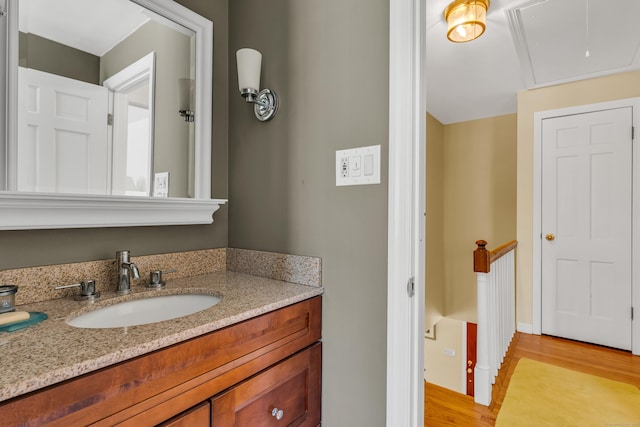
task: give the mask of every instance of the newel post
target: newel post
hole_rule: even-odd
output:
[[[490,253],[486,248],[487,242],[479,239],[476,243],[478,247],[474,252],[474,270],[477,274],[477,351],[476,349],[477,360],[474,372],[475,393],[474,398],[475,402],[487,406],[490,404],[492,397],[491,393],[492,389],[491,373],[489,355],[489,288]]]
[[[490,273],[490,259],[491,255],[490,251],[486,249],[487,241],[483,240],[476,241],[477,249],[475,249],[473,254],[474,258],[474,272],[479,273]]]

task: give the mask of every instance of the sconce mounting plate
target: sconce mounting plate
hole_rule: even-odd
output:
[[[278,111],[279,105],[279,99],[277,93],[269,89],[263,89],[257,96],[257,101],[254,105],[254,111],[257,118],[261,121],[268,121],[272,119]]]

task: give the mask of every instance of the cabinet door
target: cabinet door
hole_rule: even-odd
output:
[[[159,425],[159,427],[209,427],[211,424],[211,406],[208,401],[200,404],[182,413]]]
[[[320,422],[321,356],[321,344],[319,343],[291,357],[212,399],[212,427],[274,426],[317,426]]]

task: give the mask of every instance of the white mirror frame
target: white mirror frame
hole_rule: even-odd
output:
[[[0,230],[113,227],[130,226],[207,224],[213,223],[213,213],[228,200],[211,198],[211,132],[212,98],[213,34],[213,22],[170,0],[130,0],[185,27],[196,32],[196,84],[197,92],[195,102],[195,163],[194,198],[150,198],[142,197],[78,195],[0,191]],[[6,138],[17,138],[17,82],[18,60],[18,0],[0,0],[0,10],[6,13],[1,17],[0,30],[7,30],[7,46],[0,46],[0,54],[7,60],[6,79],[0,75],[0,81],[6,81],[7,104],[0,106],[0,114],[6,118]],[[5,188],[9,176],[0,176],[0,188]],[[6,156],[10,162],[15,153],[0,153],[0,161]]]

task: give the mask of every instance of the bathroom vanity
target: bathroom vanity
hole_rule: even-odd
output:
[[[171,281],[164,291],[152,291],[149,295],[185,292],[191,290],[215,292],[222,296],[221,302],[213,307],[179,319],[125,328],[85,329],[70,327],[64,320],[93,307],[67,299],[31,304],[28,309],[48,310],[50,318],[41,324],[15,333],[0,336],[2,353],[16,362],[15,371],[0,380],[0,407],[3,425],[86,425],[245,426],[293,425],[316,426],[320,424],[321,359],[321,289],[237,273],[221,272]],[[135,298],[141,291],[125,298]]]

